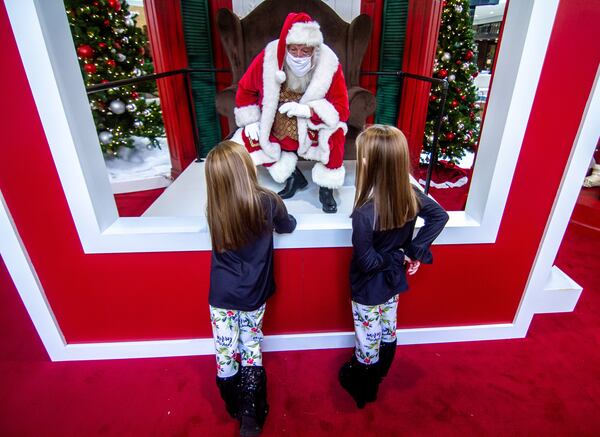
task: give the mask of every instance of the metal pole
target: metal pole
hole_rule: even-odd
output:
[[[449,85],[447,81],[443,79],[442,86],[442,96],[438,115],[434,132],[429,164],[428,166],[427,173],[425,188],[424,190],[425,194],[428,194],[430,186],[433,168],[437,160],[437,156],[438,140],[442,121],[444,112],[445,102],[446,102]]]
[[[190,72],[186,71],[184,75],[184,85],[186,89],[186,98],[192,126],[194,139],[194,144],[196,152],[196,162],[202,162],[200,146],[199,138],[199,134],[193,102],[192,95],[192,91],[190,81]]]

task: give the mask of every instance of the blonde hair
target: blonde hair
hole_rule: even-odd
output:
[[[205,164],[205,173],[207,188],[207,219],[212,241],[213,249],[219,252],[238,249],[262,233],[266,231],[267,221],[261,199],[265,195],[270,196],[274,202],[282,202],[280,198],[272,192],[261,187],[258,183],[255,167],[249,154],[244,147],[232,141],[227,140],[220,143],[208,153]]]
[[[357,160],[356,189],[354,209],[359,208],[369,201],[373,200],[375,211],[375,229],[382,231],[401,227],[409,221],[415,218],[419,208],[419,204],[410,182],[410,163],[407,140],[403,133],[396,127],[376,124],[367,128],[359,134],[356,140]]]

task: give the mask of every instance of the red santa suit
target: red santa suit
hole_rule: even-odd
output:
[[[240,128],[231,139],[245,145],[256,165],[265,165],[276,182],[283,183],[294,171],[298,156],[317,162],[313,168],[312,179],[318,186],[335,189],[342,186],[345,174],[343,159],[345,138],[349,108],[347,89],[341,66],[336,55],[323,41],[319,26],[305,13],[293,13],[288,15],[281,32],[280,38],[269,43],[266,47],[253,61],[239,82],[236,97],[235,120]],[[280,94],[287,75],[282,69],[288,44],[303,44],[314,47],[312,77],[306,89],[298,102],[311,108],[311,118],[297,117],[297,140],[290,138],[278,139],[272,133],[273,124],[280,105]],[[243,127],[259,121],[259,141],[255,142],[246,137]]]

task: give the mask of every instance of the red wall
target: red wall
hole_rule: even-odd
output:
[[[0,9],[0,41],[4,55],[0,75],[5,101],[12,103],[0,107],[3,137],[0,147],[0,188],[51,305],[68,342],[210,337],[207,302],[209,252],[148,253],[85,255],[82,250],[52,159],[11,31],[3,3]],[[399,309],[399,326],[406,327],[512,322],[523,291],[591,89],[600,56],[598,44],[588,44],[598,40],[599,6],[585,0],[562,0],[559,9],[528,126],[496,244],[434,246],[435,265],[424,267],[411,282],[411,291],[401,297]],[[268,334],[293,332],[351,330],[347,275],[350,248],[278,250],[276,254],[276,275],[279,288],[267,311],[265,329]]]

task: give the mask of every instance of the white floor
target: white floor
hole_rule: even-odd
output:
[[[168,216],[204,216],[206,205],[206,192],[204,174],[204,163],[192,163],[165,191],[146,211],[143,216],[147,217]],[[303,161],[297,164],[309,182],[309,186],[305,189],[297,192],[292,199],[285,200],[288,211],[293,215],[314,215],[323,216],[323,220],[329,221],[336,220],[336,217],[347,219],[351,213],[355,190],[354,186],[355,178],[355,161],[345,161],[346,175],[343,187],[333,193],[338,205],[338,212],[334,214],[323,214],[318,197],[318,187],[312,182],[311,171],[314,163]],[[259,182],[264,186],[278,193],[284,186],[274,182],[264,167],[258,167]]]

